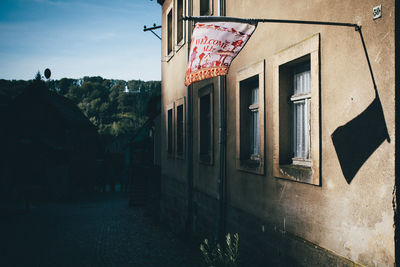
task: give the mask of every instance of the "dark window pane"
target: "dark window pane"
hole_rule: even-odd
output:
[[[209,1],[211,0],[200,0],[200,13],[201,17],[203,15],[208,15],[210,10],[210,3]]]
[[[250,151],[251,155],[258,155],[259,153],[259,134],[258,136],[259,130],[259,113],[257,108],[256,110],[252,110],[250,113]]]
[[[241,159],[256,159],[259,155],[259,111],[259,79],[258,74],[240,82],[240,99],[241,115],[241,138],[240,142],[241,148]]]
[[[177,108],[177,148],[177,153],[178,155],[182,155],[183,153],[183,139],[184,135],[183,130],[184,129],[183,124],[184,123],[183,118],[183,105],[179,105]]]
[[[181,42],[183,38],[183,27],[184,25],[182,17],[183,17],[183,0],[178,0],[177,3],[177,43]]]
[[[167,52],[168,54],[172,52],[172,9],[171,9],[167,16],[167,28],[168,26],[167,35],[167,42],[168,40],[167,47]]]
[[[201,159],[205,161],[209,161],[210,160],[211,148],[211,126],[210,99],[210,95],[208,94],[200,98],[200,151]]]
[[[167,131],[168,137],[168,154],[172,154],[172,144],[173,140],[172,131],[172,121],[173,117],[172,110],[171,108],[169,111],[168,109],[168,127]]]

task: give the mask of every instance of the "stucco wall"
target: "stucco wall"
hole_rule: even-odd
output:
[[[394,185],[394,36],[394,1],[382,0],[382,19],[372,20],[372,8],[377,5],[376,1],[332,1],[312,0],[302,1],[280,0],[243,0],[226,2],[226,16],[250,18],[269,18],[347,22],[361,24],[385,117],[391,142],[384,141],[363,165],[349,185],[345,180],[330,136],[336,128],[346,123],[365,110],[374,98],[374,91],[359,35],[354,29],[329,26],[281,24],[259,24],[255,32],[243,50],[232,63],[227,78],[227,153],[226,172],[228,205],[246,212],[259,219],[261,225],[253,225],[262,233],[263,225],[282,230],[356,262],[371,266],[392,266],[394,262],[394,213],[392,204]],[[321,186],[315,186],[273,177],[273,111],[272,107],[273,91],[273,59],[277,53],[317,33],[320,34],[320,177]],[[265,59],[265,175],[258,175],[237,170],[235,163],[236,155],[235,112],[235,79],[237,71]],[[166,106],[187,94],[184,79],[187,49],[184,45],[168,62],[164,62],[166,33],[163,26],[162,99],[162,127],[165,132]],[[197,112],[193,113],[193,166],[194,188],[214,198],[217,191],[218,151],[217,146],[218,130],[214,131],[214,165],[205,165],[198,162],[197,151]],[[163,135],[162,164],[162,174],[185,184],[185,160],[170,158],[166,152],[166,140]],[[216,81],[206,81],[193,86],[193,111],[197,111],[197,90],[204,85]],[[214,90],[214,129],[218,126],[217,94]],[[165,21],[165,11],[172,1],[165,1],[163,8],[163,24]],[[198,14],[194,3],[194,16]]]

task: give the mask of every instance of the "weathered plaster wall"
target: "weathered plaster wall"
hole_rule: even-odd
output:
[[[176,100],[186,96],[186,88],[184,85],[184,79],[186,63],[186,57],[185,48],[183,47],[168,60],[166,56],[166,42],[167,38],[166,27],[166,13],[173,3],[174,2],[170,0],[164,2],[162,9],[163,14],[162,21],[162,56],[161,60],[162,68],[162,118],[161,122],[162,126],[162,132],[166,133],[166,121],[167,115],[166,111],[168,105],[173,105]],[[183,182],[185,181],[185,161],[182,159],[178,159],[168,156],[167,151],[167,137],[164,133],[162,137],[162,174],[168,174]]]
[[[369,266],[394,266],[393,194],[394,184],[394,11],[394,0],[384,0],[378,3],[371,0],[337,1],[311,0],[300,1],[284,0],[228,0],[226,4],[226,15],[238,17],[269,18],[347,22],[361,24],[382,105],[391,142],[384,141],[364,164],[349,185],[345,180],[330,136],[337,127],[346,123],[362,112],[374,100],[374,92],[367,64],[358,33],[352,28],[312,25],[274,24],[259,24],[254,34],[233,63],[227,77],[227,200],[232,209],[227,211],[228,223],[234,229],[236,209],[258,218],[245,225],[254,225],[251,230],[263,234],[266,226],[306,240],[338,255]],[[273,177],[272,95],[273,57],[280,51],[317,33],[320,34],[320,84],[321,137],[320,152],[321,186],[299,183]],[[236,155],[235,112],[235,76],[237,71],[265,59],[265,90],[264,94],[265,118],[265,175],[257,175],[237,170],[235,164]],[[209,211],[208,223],[212,224],[215,215],[208,197],[215,198],[217,191],[218,157],[218,130],[217,90],[214,91],[214,162],[211,166],[198,163],[197,131],[197,90],[208,83],[216,83],[215,79],[193,86],[193,152],[194,200],[204,221]],[[166,34],[164,26],[162,32],[163,43],[162,62],[162,126],[165,133],[166,106],[187,94],[183,81],[186,68],[186,45],[180,48],[169,61],[165,62],[165,46]],[[162,158],[163,191],[167,197],[163,205],[171,208],[184,224],[182,217],[185,212],[185,172],[185,160],[170,158],[166,151],[166,136],[162,136]],[[374,21],[372,17],[372,7],[382,3],[382,18]],[[163,25],[165,25],[165,10],[170,7],[171,0],[163,4]],[[193,2],[194,15],[198,15],[196,7],[198,1]],[[199,217],[196,224],[202,224]],[[214,14],[217,5],[214,1]],[[272,244],[264,243],[266,248]]]
[[[394,7],[393,1],[382,1],[383,18],[373,21],[371,8],[378,3],[371,1],[281,1],[243,1],[227,4],[227,16],[348,22],[361,24],[382,104],[388,129],[392,142],[384,142],[365,163],[349,186],[344,179],[330,136],[337,127],[346,123],[363,111],[374,100],[374,91],[359,35],[353,28],[308,25],[260,24],[245,48],[232,64],[228,78],[228,157],[227,162],[229,203],[260,217],[278,227],[352,260],[369,265],[394,265],[394,239],[392,197],[394,185]],[[321,128],[321,187],[274,178],[272,174],[272,108],[271,110],[273,56],[280,51],[316,33],[321,33],[321,86],[320,90]],[[235,143],[235,110],[233,104],[235,95],[232,91],[236,72],[242,68],[256,62],[262,58],[266,60],[265,106],[266,110],[266,176],[258,176],[236,171],[234,163],[235,152],[230,144]],[[248,6],[258,6],[254,10]]]
[[[217,91],[215,91],[216,86],[216,79],[209,79],[193,85],[191,103],[194,114],[192,128],[193,126],[193,183],[195,189],[215,198],[217,194],[217,186],[216,179],[218,172],[218,136],[217,132],[218,122],[218,108],[217,110],[218,96]],[[167,62],[166,51],[166,43],[167,37],[166,28],[162,27],[162,34],[163,43],[162,52],[162,131],[166,134],[166,117],[167,106],[171,104],[176,100],[182,97],[186,97],[186,88],[184,84],[184,79],[186,71],[187,44],[186,43],[177,50],[175,49],[174,55]],[[198,122],[197,118],[198,100],[198,89],[211,84],[214,88],[213,95],[213,112],[214,116],[213,124],[214,128],[213,143],[213,155],[214,159],[211,164],[204,164],[199,162],[198,139]],[[167,178],[175,179],[182,183],[186,183],[186,159],[178,159],[167,155],[166,136],[162,136],[162,169],[161,171],[164,176],[163,183]],[[163,15],[162,22],[165,26],[166,18],[166,13],[174,2],[170,0],[165,2],[162,8]],[[194,200],[199,206],[200,211],[202,200],[197,200],[198,195],[194,193]],[[198,2],[193,4],[194,15],[198,15]],[[215,12],[216,5],[213,6]],[[182,203],[186,200],[181,199]]]

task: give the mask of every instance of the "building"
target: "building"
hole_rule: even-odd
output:
[[[20,94],[10,101],[1,120],[3,124],[1,139],[2,149],[0,155],[2,160],[0,165],[1,169],[0,186],[1,197],[6,199],[19,200],[23,198],[50,198],[57,199],[67,197],[74,193],[91,191],[96,183],[96,159],[98,148],[98,138],[97,129],[71,101],[55,92],[48,90],[44,82],[40,80],[36,80],[26,86]]]
[[[399,36],[399,1],[306,1],[276,0],[264,1],[184,0],[157,0],[162,7],[162,136],[161,167],[162,217],[177,229],[182,229],[201,238],[215,236],[218,240],[223,233],[239,232],[242,253],[258,260],[248,266],[291,265],[320,266],[352,266],[358,264],[373,266],[394,266],[398,228],[397,211],[399,171],[398,147],[396,126],[399,95],[398,48],[394,45]],[[359,32],[353,27],[321,25],[274,23],[259,23],[256,30],[244,48],[233,62],[226,77],[203,80],[186,88],[184,84],[188,51],[188,38],[183,14],[191,16],[222,16],[245,18],[262,18],[313,21],[341,22],[361,25],[365,42],[377,88],[375,92]],[[374,7],[380,5],[381,17],[374,19]]]
[[[148,101],[146,109],[146,114],[148,118],[141,128],[138,129],[130,141],[129,145],[126,148],[127,162],[129,169],[130,199],[130,206],[137,206],[146,205],[151,214],[157,215],[159,213],[160,193],[160,167],[161,145],[161,129],[160,125],[161,121],[161,96],[159,95],[153,97]]]

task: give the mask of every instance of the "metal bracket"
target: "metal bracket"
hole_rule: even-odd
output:
[[[144,28],[143,30],[144,32],[149,31],[151,31],[160,41],[161,39],[161,38],[158,34],[153,31],[153,30],[161,28],[163,26],[159,25],[158,26],[155,24],[153,24],[153,27],[147,28],[146,24],[145,26],[144,24]]]

